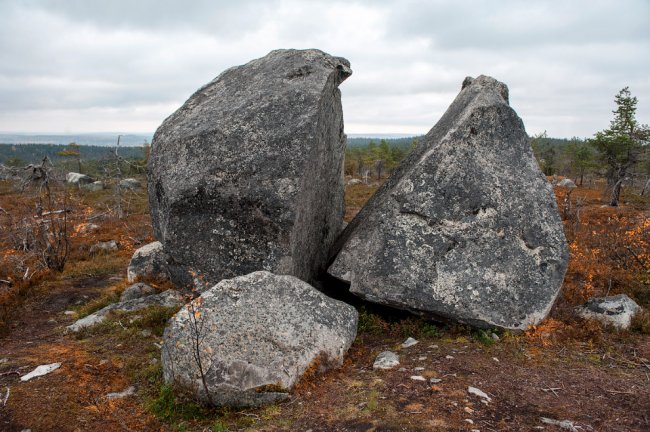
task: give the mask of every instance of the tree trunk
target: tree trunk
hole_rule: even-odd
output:
[[[648,179],[645,184],[641,192],[642,197],[643,196],[649,193],[650,193],[650,178],[648,178]]]
[[[623,178],[620,178],[616,183],[613,188],[611,198],[610,206],[614,207],[618,206]]]

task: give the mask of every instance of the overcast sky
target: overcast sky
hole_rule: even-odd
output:
[[[531,1],[353,1],[133,0],[0,0],[0,131],[64,133],[99,132],[152,132],[198,88],[229,67],[247,62],[278,48],[317,48],[350,60],[354,74],[341,86],[346,133],[357,134],[399,133],[422,134],[433,126],[457,94],[465,76],[490,75],[506,83],[510,89],[510,101],[532,135],[546,130],[553,137],[590,136],[609,125],[614,95],[626,85],[639,99],[638,120],[650,124],[650,0]]]

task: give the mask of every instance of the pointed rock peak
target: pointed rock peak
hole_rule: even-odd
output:
[[[507,85],[489,76],[481,75],[476,78],[469,77],[469,76],[464,79],[461,90],[471,89],[474,92],[482,92],[491,91],[500,95],[506,104],[509,104],[509,91]]]

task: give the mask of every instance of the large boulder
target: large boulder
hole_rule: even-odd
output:
[[[481,76],[475,79],[466,78],[460,93],[445,114],[346,228],[333,251],[336,258],[329,270],[330,274],[351,284],[351,292],[370,301],[483,327],[523,329],[542,320],[553,305],[563,280],[568,260],[568,251],[552,188],[540,171],[534,158],[523,123],[509,104],[507,86],[491,77]]]
[[[223,406],[256,406],[285,399],[288,392],[305,372],[322,370],[342,363],[343,357],[356,337],[358,314],[353,307],[324,295],[306,283],[292,276],[279,276],[261,271],[231,279],[223,280],[182,309],[173,317],[165,330],[162,357],[164,380],[189,391],[203,402]]]
[[[154,233],[174,261],[173,265],[197,274],[211,285],[218,281],[262,269],[282,274],[291,274],[309,282],[326,266],[327,250],[339,232],[344,208],[344,189],[342,171],[345,141],[339,84],[351,74],[348,61],[313,49],[309,50],[278,50],[245,65],[229,69],[200,89],[159,127],[154,136],[149,164],[149,195]]]

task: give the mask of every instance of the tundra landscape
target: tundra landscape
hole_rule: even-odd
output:
[[[529,138],[508,102],[508,87],[490,77],[466,78],[456,100],[428,134],[408,142],[371,141],[345,149],[338,85],[351,74],[348,61],[314,50],[280,50],[226,73],[199,90],[159,128],[152,142],[124,157],[118,141],[100,160],[85,161],[83,145],[60,146],[56,165],[47,156],[26,166],[2,166],[2,289],[0,293],[2,420],[4,430],[531,430],[647,430],[650,399],[649,199],[643,163],[629,164],[625,179],[610,178],[603,142],[554,141],[542,136]],[[625,89],[618,93],[614,124],[627,112],[619,108],[638,103]],[[222,111],[248,92],[256,99],[244,111]],[[588,149],[591,163],[585,168],[577,163],[575,147]],[[277,103],[275,93],[302,94],[293,104]],[[629,148],[641,163],[648,150],[642,142]],[[253,112],[256,120],[237,126]],[[558,158],[550,168],[549,148]],[[269,94],[259,99],[257,87]],[[601,136],[614,135],[614,126]]]
[[[0,2],[0,211],[0,432],[150,431],[241,432],[418,431],[598,431],[650,431],[650,137],[647,70],[650,66],[650,4],[643,0],[612,2],[393,0],[382,1],[264,0],[63,2],[47,0]]]

